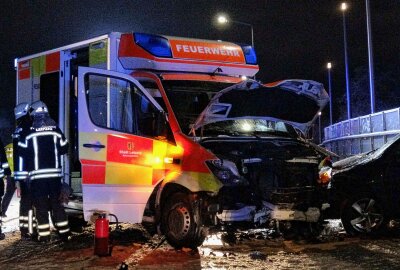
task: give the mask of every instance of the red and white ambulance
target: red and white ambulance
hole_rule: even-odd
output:
[[[305,190],[295,190],[300,194],[312,192],[318,181],[318,164],[327,156],[325,152],[299,138],[294,128],[305,130],[328,100],[322,85],[311,81],[282,81],[269,86],[250,80],[242,82],[243,78],[254,76],[258,70],[255,52],[251,46],[241,46],[233,43],[138,33],[112,33],[56,49],[17,59],[17,103],[41,100],[48,105],[51,116],[56,119],[70,142],[68,158],[64,162],[65,180],[77,192],[81,192],[84,217],[88,221],[95,212],[105,211],[116,215],[121,222],[144,223],[164,234],[171,245],[194,247],[201,245],[209,227],[224,227],[234,224],[266,225],[272,216],[275,220],[317,222],[320,216],[320,205],[302,205],[301,209],[282,209],[267,201],[271,197],[267,193],[279,179],[286,180],[297,177],[307,183]],[[286,94],[287,98],[283,103],[274,101]],[[288,111],[288,101],[297,103]],[[216,94],[228,87],[222,94]],[[294,191],[289,187],[293,198]]]

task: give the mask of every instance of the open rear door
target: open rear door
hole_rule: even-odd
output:
[[[144,209],[150,195],[154,187],[165,175],[165,168],[163,163],[169,143],[165,140],[156,140],[158,136],[155,125],[162,109],[159,105],[137,81],[130,76],[112,71],[83,67],[79,67],[78,78],[78,118],[79,140],[79,158],[82,165],[82,181],[83,207],[85,214],[85,220],[89,219],[94,211],[107,211],[116,215],[121,222],[141,222]]]

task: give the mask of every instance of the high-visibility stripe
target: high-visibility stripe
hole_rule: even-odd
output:
[[[46,229],[50,228],[50,225],[48,224],[40,224],[39,226],[38,224],[38,229]]]
[[[68,221],[61,221],[63,222],[59,222],[55,224],[57,227],[66,226],[68,225]]]
[[[40,231],[38,232],[39,236],[48,236],[52,233],[49,231],[42,232]]]
[[[30,75],[31,73],[29,68],[25,69],[22,69],[18,71],[18,79],[20,80],[29,79],[30,77]]]
[[[39,165],[38,162],[39,161],[38,156],[38,146],[37,139],[35,136],[33,139],[34,156],[34,166],[35,170],[38,170],[39,169]]]
[[[50,169],[43,169],[35,170],[28,173],[31,175],[43,174],[48,173],[58,173],[62,171],[60,168],[54,168]]]
[[[68,228],[63,230],[59,230],[57,231],[61,234],[69,232],[71,230]]]
[[[58,147],[54,147],[55,155],[55,167],[57,168],[59,167],[58,163],[59,165],[58,158],[58,152],[57,148]],[[53,141],[55,146],[57,145],[57,137],[55,136],[53,136]]]
[[[45,64],[45,70],[47,73],[56,71],[60,70],[60,53],[59,51],[57,52],[46,55]]]
[[[39,179],[48,178],[53,178],[60,177],[64,176],[60,173],[58,174],[48,174],[36,175],[29,178],[32,180]]]

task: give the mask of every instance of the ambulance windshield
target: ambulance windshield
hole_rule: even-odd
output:
[[[168,80],[164,80],[163,85],[173,110],[176,116],[183,133],[188,134],[192,125],[193,125],[200,113],[205,109],[214,94],[223,89],[232,85],[232,83],[202,81]]]

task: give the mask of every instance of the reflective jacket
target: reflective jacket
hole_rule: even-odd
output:
[[[39,124],[35,123],[35,119],[32,127],[30,128],[28,132],[22,132],[21,136],[18,143],[19,165],[24,170],[20,171],[20,175],[28,173],[31,180],[46,178],[62,177],[62,156],[68,151],[68,143],[64,135],[58,127],[56,126],[54,121],[50,119],[50,120],[43,121]]]
[[[7,157],[6,155],[4,146],[0,138],[0,179],[2,182],[1,178],[2,178],[6,175],[11,175],[11,171],[9,167],[9,165],[7,161]]]
[[[25,119],[25,120],[20,123],[19,124],[12,135],[13,143],[13,159],[14,173],[14,177],[15,181],[21,181],[26,179],[28,175],[28,173],[27,168],[24,167],[24,163],[19,161],[21,160],[18,149],[18,143],[20,140],[22,135],[30,130],[31,123]]]

